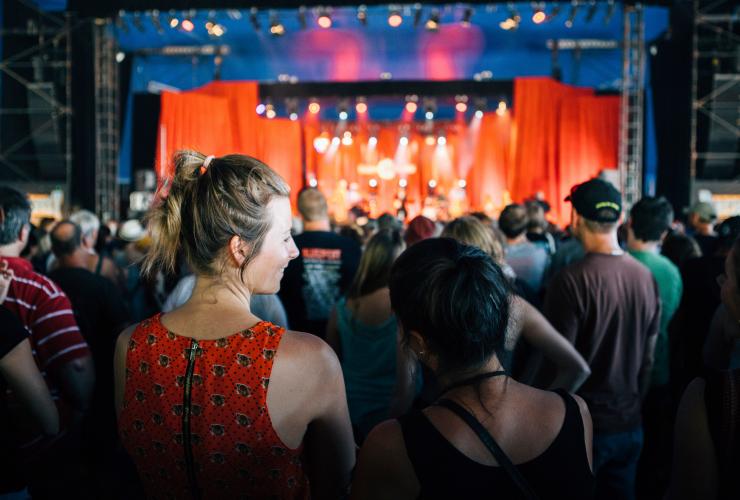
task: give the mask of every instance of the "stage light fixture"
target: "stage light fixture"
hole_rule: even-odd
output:
[[[343,145],[348,146],[352,145],[353,143],[352,133],[349,131],[345,131],[344,133],[341,141]]]
[[[132,18],[132,23],[137,30],[142,33],[144,33],[145,29],[140,13],[136,12],[134,12]]]
[[[179,20],[174,10],[170,10],[168,16],[168,24],[172,29],[176,28],[179,24]]]
[[[330,29],[333,23],[332,19],[328,11],[320,8],[319,13],[317,20],[317,24],[324,29]]]
[[[391,27],[396,28],[400,26],[403,22],[403,18],[399,10],[392,10],[389,15],[387,22]]]
[[[121,10],[119,10],[115,23],[116,28],[123,33],[126,34],[129,32],[129,28],[127,24],[124,19],[125,13],[125,11]]]
[[[330,145],[330,141],[327,134],[323,132],[323,134],[315,138],[313,142],[313,145],[316,151],[320,154],[324,154],[328,149]]]
[[[255,31],[260,31],[261,26],[260,25],[258,17],[258,10],[255,6],[250,9],[250,22],[252,25]]]
[[[613,0],[609,0],[607,3],[607,12],[604,19],[604,23],[605,25],[609,25],[615,13],[616,9],[616,2]]]
[[[368,145],[372,147],[376,146],[378,141],[377,137],[373,136],[371,136],[368,140]]]
[[[270,16],[270,32],[272,36],[277,37],[281,36],[285,34],[285,28],[283,24],[279,21],[277,13],[273,12]]]
[[[367,103],[363,100],[359,100],[356,104],[355,108],[357,113],[359,114],[363,114],[367,112],[368,108]]]
[[[472,7],[468,6],[464,8],[463,16],[461,22],[461,23],[464,27],[468,27],[470,26],[473,13],[474,12]]]
[[[425,25],[426,30],[431,31],[437,31],[439,28],[440,19],[440,15],[439,10],[435,8],[436,9],[432,9],[430,16],[426,22]]]
[[[312,114],[317,114],[319,113],[321,108],[319,103],[315,101],[314,101],[310,103],[308,107],[308,111]]]
[[[409,142],[409,140],[407,136],[402,136],[399,140],[399,144],[402,146],[407,146]]]
[[[447,143],[446,137],[444,136],[439,136],[437,139],[437,145],[440,146],[445,146]]]
[[[598,6],[596,0],[592,0],[589,2],[589,6],[585,19],[586,22],[591,22],[595,16]]]
[[[559,15],[563,6],[559,3],[556,3],[553,7],[550,13],[547,17],[547,21],[549,21],[553,19]]]
[[[290,113],[289,118],[292,121],[297,121],[299,117],[297,113],[293,112],[294,113]]]
[[[160,20],[160,14],[159,10],[156,10],[156,9],[151,11],[150,16],[153,27],[154,25],[155,31],[159,34],[163,34],[164,31]]]
[[[309,186],[314,188],[318,186],[318,183],[316,179],[312,177],[313,178],[309,179]]]
[[[403,178],[400,179],[398,184],[400,188],[404,188],[407,187],[408,183],[407,179]]]
[[[499,101],[498,106],[496,111],[497,115],[502,116],[506,114],[507,110],[507,106],[506,101],[503,100]]]
[[[508,17],[503,21],[499,25],[501,29],[508,31],[517,29],[521,20],[521,17],[514,7],[514,6],[511,2],[508,6]]]
[[[416,3],[413,7],[414,14],[413,19],[413,25],[416,29],[420,23],[422,16],[422,6],[420,3]]]
[[[425,144],[429,146],[432,146],[436,144],[436,138],[432,135],[427,135],[425,139]]]
[[[367,24],[367,7],[364,5],[360,5],[358,8],[357,15],[357,19],[360,23],[361,25],[366,26]]]
[[[458,187],[462,189],[465,189],[467,184],[465,179],[459,179],[458,182]]]
[[[484,114],[485,113],[481,110],[479,109],[477,110],[476,110],[474,114],[475,118],[480,119],[482,119]]]
[[[533,13],[532,18],[533,23],[537,24],[541,24],[547,20],[547,16],[542,8],[538,6],[539,7],[536,7]]]
[[[120,51],[116,53],[116,57],[115,58],[117,63],[120,63],[124,61],[126,56],[125,57],[125,53],[121,51]]]
[[[259,115],[265,114],[266,108],[265,104],[261,103],[256,106],[256,113]]]
[[[266,108],[265,115],[268,119],[272,119],[276,117],[276,112],[273,105],[271,104],[267,104]]]
[[[191,32],[194,30],[195,26],[193,22],[188,18],[186,18],[180,23],[181,29],[186,32]]]
[[[371,188],[375,188],[378,186],[378,182],[377,180],[373,178],[368,181],[368,183]]]
[[[429,188],[433,189],[437,187],[437,181],[434,179],[432,179],[428,181],[428,184]]]
[[[405,106],[405,108],[407,112],[413,114],[417,112],[418,106],[416,102],[412,101],[408,101]]]
[[[348,112],[343,110],[339,112],[338,117],[339,115],[339,120],[344,121],[346,121],[348,118]]]
[[[301,6],[298,10],[298,18],[299,24],[301,29],[306,29],[307,25],[306,16],[306,8],[305,6]]]
[[[427,110],[425,113],[425,119],[429,121],[433,120],[434,118],[434,112],[430,110]]]
[[[467,104],[464,102],[457,102],[455,106],[456,111],[460,113],[465,113],[467,110]]]
[[[565,28],[572,28],[577,14],[578,8],[578,0],[573,0],[571,3],[571,8],[568,17],[565,22]]]

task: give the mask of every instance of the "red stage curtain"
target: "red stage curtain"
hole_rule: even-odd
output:
[[[553,207],[552,218],[561,223],[565,222],[565,216],[556,200],[565,195],[561,192],[559,182],[559,159],[558,152],[560,128],[560,111],[563,105],[570,103],[577,97],[592,95],[593,91],[589,89],[573,87],[559,83],[549,78],[538,77],[516,79],[514,86],[514,117],[515,123],[512,159],[508,173],[508,183],[512,199],[518,203],[540,191]]]
[[[261,141],[259,145],[258,152],[255,156],[271,167],[283,177],[291,188],[291,200],[295,206],[297,195],[303,185],[302,166],[302,146],[301,127],[299,122],[286,119],[261,119],[258,123],[260,131]],[[253,109],[251,114],[255,114]]]
[[[200,88],[196,92],[228,99],[233,127],[232,133],[235,152],[252,156],[259,157],[260,151],[259,147],[260,139],[259,135],[261,118],[255,111],[259,100],[259,91],[257,82],[212,82]]]
[[[173,155],[179,149],[194,149],[205,154],[222,155],[234,152],[235,148],[232,133],[233,127],[229,110],[229,102],[226,98],[214,97],[194,92],[185,92],[181,93],[163,92],[161,96],[161,106],[157,144],[156,170],[159,178],[171,177],[174,172]]]
[[[474,209],[484,211],[490,215],[498,214],[503,207],[510,202],[507,190],[507,173],[510,161],[511,117],[509,113],[500,116],[495,113],[486,113],[480,121],[477,133],[478,135],[473,167],[467,174],[467,190],[470,204]]]
[[[559,198],[551,200],[553,205],[560,205],[559,213],[563,215],[562,220],[567,222],[570,214],[570,203],[562,201],[573,185],[583,182],[597,175],[602,169],[617,169],[618,155],[619,96],[585,96],[564,102],[560,114],[559,169]]]

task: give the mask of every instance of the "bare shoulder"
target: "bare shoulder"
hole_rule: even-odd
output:
[[[411,462],[408,457],[403,438],[401,427],[397,420],[388,420],[375,427],[367,437],[360,452],[352,493],[352,500],[379,498],[396,499],[417,498],[420,486]]]
[[[688,385],[681,399],[679,406],[678,413],[688,415],[695,415],[701,410],[705,413],[703,401],[706,383],[704,379],[697,377]]]
[[[289,330],[284,333],[279,346],[278,356],[282,356],[284,360],[301,365],[308,364],[314,369],[321,367],[332,369],[339,368],[339,362],[333,349],[322,339],[312,334]]]
[[[117,360],[122,358],[125,360],[127,349],[132,336],[138,325],[138,323],[130,326],[121,332],[116,340],[115,352],[115,356]]]

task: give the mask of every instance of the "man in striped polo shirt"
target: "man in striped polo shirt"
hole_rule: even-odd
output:
[[[33,466],[12,474],[2,474],[5,479],[14,481],[14,485],[0,484],[0,493],[5,489],[17,489],[19,479],[25,475],[35,491],[36,485],[58,489],[60,485],[54,478],[66,473],[65,460],[75,461],[73,456],[61,461],[62,450],[76,447],[75,429],[89,406],[94,384],[94,373],[91,353],[77,326],[70,302],[60,288],[48,278],[34,272],[30,263],[19,257],[29,238],[31,206],[25,195],[9,187],[0,186],[0,259],[7,261],[15,276],[3,305],[18,317],[28,333],[36,360],[58,406],[63,427],[60,435],[50,449],[42,446],[44,436],[25,435],[18,443],[16,461],[8,451],[4,451],[0,461],[9,461],[9,466],[19,467],[21,452],[33,461]],[[0,433],[18,436],[20,430],[3,425],[0,429]],[[7,435],[0,439],[5,442],[11,442]],[[45,449],[34,453],[38,449]]]

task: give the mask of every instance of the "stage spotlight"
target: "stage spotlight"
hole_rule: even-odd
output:
[[[315,101],[314,101],[310,103],[308,107],[308,111],[312,114],[317,114],[319,113],[321,108],[319,103]]]
[[[364,5],[360,5],[358,8],[357,15],[357,19],[360,23],[361,25],[366,26],[367,24],[367,7]]]
[[[129,30],[128,26],[124,20],[125,12],[126,11],[120,10],[116,19],[115,24],[116,28],[123,33],[128,34]]]
[[[465,113],[467,110],[467,104],[464,102],[457,102],[455,106],[456,111],[460,113]]]
[[[182,30],[186,32],[192,32],[194,29],[194,23],[188,18],[187,18],[182,21],[180,25]]]
[[[140,13],[136,12],[134,12],[132,18],[132,23],[136,28],[139,32],[144,33],[145,29]]]
[[[306,16],[306,8],[305,6],[301,6],[298,11],[298,18],[299,24],[301,29],[306,29],[307,25]]]
[[[174,10],[170,10],[168,16],[168,24],[172,29],[176,28],[179,24],[179,20]]]
[[[409,140],[407,136],[402,136],[399,140],[399,144],[402,146],[407,146],[409,142]]]
[[[534,12],[532,16],[532,21],[536,24],[541,24],[546,21],[547,17],[543,9],[539,7],[537,7],[534,11]]]
[[[328,150],[330,143],[328,136],[324,133],[314,139],[313,144],[316,151],[320,154],[324,154]]]
[[[497,115],[501,116],[505,115],[505,114],[507,110],[507,106],[506,101],[503,100],[499,101],[498,106],[496,111]]]
[[[214,24],[208,31],[209,35],[216,37],[220,37],[224,35],[226,30],[225,29],[222,25],[218,24]]]
[[[343,145],[348,146],[352,145],[353,144],[353,140],[352,135],[350,131],[345,131],[344,133],[341,141]]]
[[[549,21],[553,19],[559,15],[562,8],[562,6],[560,3],[556,3],[553,7],[550,13],[547,17],[548,22]]]
[[[521,20],[521,17],[514,7],[513,4],[509,4],[508,17],[503,21],[499,24],[500,28],[508,31],[517,29]]]
[[[422,14],[422,6],[420,3],[416,3],[413,7],[414,13],[413,22],[413,26],[416,28],[419,24],[421,20]]]
[[[402,23],[403,19],[400,12],[397,10],[392,10],[389,15],[388,18],[388,23],[391,27],[395,28],[399,27]]]
[[[429,146],[432,146],[436,144],[436,140],[434,136],[430,135],[427,135],[425,139],[425,144]]]
[[[475,118],[479,119],[483,119],[482,118],[484,114],[482,110],[478,109],[479,110],[476,110],[474,114]]]
[[[316,179],[312,177],[313,178],[309,179],[309,186],[312,187],[317,187],[318,185],[318,183]]]
[[[403,188],[407,187],[408,183],[407,179],[403,178],[399,179],[399,184],[398,182],[399,187]]]
[[[336,137],[333,137],[331,141],[331,145],[334,147],[338,147],[341,142],[340,138],[335,136]]]
[[[459,179],[458,182],[458,187],[462,189],[465,189],[467,184],[465,179]]]
[[[439,10],[433,8],[429,18],[425,24],[425,28],[429,31],[436,31],[439,29],[440,17]]]
[[[268,119],[272,119],[276,117],[276,112],[273,105],[269,103],[266,107],[265,115]]]
[[[590,23],[593,19],[597,11],[598,5],[596,1],[597,0],[591,0],[589,3],[589,8],[586,14],[585,21]]]
[[[571,8],[567,19],[565,22],[565,27],[568,28],[572,28],[577,14],[578,6],[578,2],[577,0],[573,0],[571,3]]]
[[[607,4],[608,5],[607,10],[607,12],[604,19],[604,24],[606,25],[610,24],[611,21],[615,13],[616,9],[616,2],[613,0],[609,0]]]
[[[261,103],[256,106],[256,113],[259,115],[265,114],[266,108],[265,104]]]
[[[258,10],[255,6],[250,9],[250,21],[255,31],[260,31],[261,26],[260,25],[258,17]]]
[[[356,103],[356,107],[355,108],[357,113],[359,114],[363,114],[367,112],[368,108],[368,107],[365,101],[360,101]]]
[[[469,27],[471,23],[471,19],[474,11],[472,7],[468,6],[464,8],[463,17],[460,23],[465,27]]]
[[[339,115],[339,120],[344,121],[346,121],[348,118],[348,112],[343,110],[339,112],[338,117]]]
[[[158,34],[163,34],[164,31],[162,27],[159,15],[160,15],[159,11],[155,9],[151,11],[150,15],[152,24],[154,26],[155,30]]]
[[[411,114],[413,114],[417,112],[418,106],[416,102],[412,101],[408,101],[405,106],[406,111]]]
[[[446,137],[442,136],[439,136],[437,139],[437,145],[442,146],[446,145],[447,143]]]
[[[437,181],[434,179],[432,179],[428,181],[428,184],[429,188],[433,189],[437,187]]]
[[[371,188],[375,188],[378,186],[378,182],[377,180],[373,178],[368,181],[368,183]]]
[[[374,147],[376,146],[378,141],[377,137],[373,136],[368,139],[368,145],[372,147]]]
[[[284,25],[280,22],[278,18],[277,13],[273,12],[270,17],[270,33],[275,37],[281,36],[285,34],[285,29]]]
[[[425,113],[425,119],[429,121],[433,120],[434,118],[434,113],[432,110],[428,109],[427,110]]]
[[[125,57],[125,53],[121,51],[120,51],[116,53],[116,58],[115,56],[116,62],[120,63],[124,61],[126,56]]]
[[[317,19],[317,23],[321,28],[326,29],[330,29],[333,23],[332,19],[328,12],[322,9],[319,11],[319,15]]]

